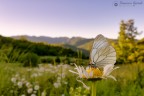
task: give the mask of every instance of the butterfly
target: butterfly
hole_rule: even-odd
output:
[[[94,41],[92,47],[90,54],[90,63],[89,65],[93,67],[97,67],[100,68],[105,66],[106,65],[111,64],[115,64],[116,60],[116,52],[114,48],[112,47],[104,36],[100,34],[100,35],[97,36]]]

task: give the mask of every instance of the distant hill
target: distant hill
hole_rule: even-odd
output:
[[[89,52],[91,49],[92,44],[94,39],[93,38],[87,39],[89,38],[75,37],[70,38],[66,37],[55,37],[55,38],[43,36],[35,37],[37,36],[31,36],[23,35],[21,36],[12,36],[12,38],[19,39],[25,39],[29,41],[36,42],[41,42],[49,44],[52,44],[57,46],[61,46],[66,48],[70,48],[74,50],[74,51],[78,50],[82,50],[83,53],[87,56],[89,56]],[[109,39],[110,42],[117,42],[117,40],[115,39]]]
[[[16,51],[18,50],[22,52],[29,52],[34,53],[40,56],[49,56],[47,55],[54,56],[64,56],[73,57],[77,57],[77,52],[76,52],[69,48],[64,48],[61,46],[55,46],[51,44],[46,44],[41,42],[37,43],[35,42],[31,42],[27,40],[16,40],[12,38],[8,37],[4,37],[0,35],[0,49],[3,48],[1,49],[5,50],[9,48],[13,48],[9,50],[12,50],[14,52],[13,50],[17,50]]]
[[[31,36],[23,35],[21,36],[12,36],[12,38],[19,39],[23,39],[24,38],[29,41],[36,42],[45,42],[49,44],[61,43],[65,43],[68,42],[69,38],[67,37],[57,37],[55,38],[43,36],[35,37],[37,36]]]
[[[87,42],[84,44],[79,45],[78,48],[81,48],[87,50],[91,50],[92,44],[93,44],[93,40],[89,40],[91,41]]]

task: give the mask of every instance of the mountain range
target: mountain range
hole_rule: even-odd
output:
[[[89,54],[89,50],[90,52],[91,48],[94,38],[89,38],[91,39],[80,37],[74,37],[70,38],[66,37],[52,37],[40,36],[38,37],[34,36],[23,35],[19,36],[11,36],[12,38],[17,39],[23,39],[33,42],[43,42],[47,44],[52,44],[57,46],[61,46],[66,48],[70,48],[74,50],[74,51],[81,50],[82,50],[82,51],[87,57]],[[111,39],[108,40],[116,41],[117,40]]]

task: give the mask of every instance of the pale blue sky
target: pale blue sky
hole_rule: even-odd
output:
[[[140,31],[144,31],[144,0],[138,0],[142,2],[143,3],[134,6],[130,5],[124,5],[120,4],[120,1],[126,1],[124,0],[0,0],[0,35],[7,36],[20,35],[49,36],[54,37],[65,36],[70,37],[75,36],[79,36],[89,38],[94,38],[96,35],[101,34],[109,38],[117,38],[119,30],[119,24],[122,19],[127,21],[129,19],[134,19],[135,21],[135,25],[138,29]],[[117,7],[113,5],[116,1],[119,5]],[[137,0],[126,0],[129,2],[139,1]],[[144,32],[142,35],[137,38],[141,38],[144,37]]]

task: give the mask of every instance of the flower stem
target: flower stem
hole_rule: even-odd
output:
[[[92,81],[91,84],[91,96],[96,96],[96,81]]]

